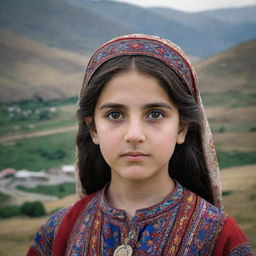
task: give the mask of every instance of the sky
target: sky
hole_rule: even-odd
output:
[[[241,7],[251,5],[256,5],[256,0],[115,0],[121,2],[125,2],[136,5],[143,6],[141,7],[160,6],[167,7],[183,11],[192,12],[214,9],[226,8],[235,7]]]

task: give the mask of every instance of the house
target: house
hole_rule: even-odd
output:
[[[65,165],[61,167],[61,171],[67,175],[74,176],[75,176],[75,166],[73,165]]]
[[[49,179],[46,174],[46,173],[42,171],[38,172],[33,172],[26,170],[19,170],[21,171],[17,171],[14,176],[16,178],[14,179],[23,180],[32,180],[43,181],[47,181]]]
[[[11,168],[6,168],[0,171],[0,179],[2,179],[6,177],[15,175],[17,171],[15,169]]]

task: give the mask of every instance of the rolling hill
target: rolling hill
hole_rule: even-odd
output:
[[[0,72],[0,81],[1,87],[0,102],[12,102],[30,99],[59,99],[77,96],[80,89],[84,71],[88,58],[79,54],[50,47],[44,45],[13,33],[4,30],[0,30],[0,53],[1,57]],[[256,91],[255,87],[256,75],[254,68],[256,65],[256,60],[255,56],[256,50],[256,40],[251,40],[207,59],[196,62],[195,65],[199,78],[199,86],[203,96],[206,100],[206,104],[212,105],[213,103],[218,104],[218,100],[223,101],[224,96],[233,101],[241,98],[248,103],[255,103],[255,95]]]
[[[241,44],[226,51],[219,53],[212,57],[207,59],[202,60],[195,64],[197,70],[199,75],[199,83],[202,93],[215,93],[232,92],[249,93],[256,94],[256,75],[255,71],[256,63],[256,40],[251,40],[247,42],[242,44]]]
[[[1,87],[0,102],[8,102],[32,99],[41,99],[45,100],[49,99],[64,98],[75,96],[77,96],[80,88],[86,63],[87,63],[88,59],[75,53],[49,47],[7,31],[0,30],[0,54],[1,58],[0,71],[0,81]]]

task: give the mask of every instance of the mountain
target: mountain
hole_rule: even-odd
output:
[[[201,54],[206,54],[203,50],[198,51],[198,49],[206,43],[204,40],[196,45],[193,43],[202,35],[195,30],[191,30],[188,26],[182,24],[174,19],[169,19],[155,13],[145,8],[125,3],[118,2],[112,1],[102,1],[68,0],[63,0],[75,6],[79,6],[79,7],[89,11],[104,18],[108,19],[119,24],[123,26],[130,27],[130,33],[141,33],[152,34],[171,39],[174,42],[186,49],[189,54],[197,56]]]
[[[0,102],[10,102],[31,99],[43,99],[43,100],[64,98],[77,96],[81,86],[85,67],[88,57],[71,52],[49,47],[16,34],[8,31],[0,30],[0,54],[1,58],[0,69],[0,81],[1,87]],[[233,97],[234,92],[240,95],[241,93],[250,95],[253,99],[256,92],[255,89],[256,74],[254,68],[256,65],[256,40],[252,40],[211,57],[194,63],[199,77],[199,86],[203,95],[216,94],[231,93],[230,97]]]
[[[187,13],[165,8],[143,8],[125,3],[109,1],[67,0],[0,0],[0,83],[1,89],[0,102],[18,101],[28,99],[40,98],[45,100],[49,99],[71,97],[76,96],[81,84],[85,64],[89,55],[104,42],[118,35],[136,32],[155,34],[170,39],[181,46],[190,56],[209,57],[197,64],[201,89],[204,94],[213,91],[233,91],[254,92],[255,82],[255,40],[223,52],[223,50],[231,47],[247,39],[256,38],[256,32],[255,28],[256,20],[253,10],[256,6],[245,8],[218,10],[195,13]]]
[[[175,19],[178,22],[191,28],[191,29],[201,33],[201,36],[196,39],[195,43],[199,43],[202,39],[204,41],[200,46],[202,53],[196,56],[202,56],[206,57],[212,55],[246,41],[256,38],[256,29],[255,31],[256,23],[256,5],[242,8],[234,8],[222,9],[193,13],[189,13],[166,8],[153,7],[148,9],[155,13],[171,20]]]
[[[238,24],[245,23],[249,24],[250,23],[256,23],[256,14],[255,16],[256,9],[256,5],[252,6],[237,8],[231,8],[212,10],[206,11],[202,11],[194,13],[180,11],[169,8],[157,7],[151,7],[147,9],[155,13],[163,16],[167,18],[171,18],[176,20],[180,22],[185,25],[188,25],[192,27],[206,27],[212,23],[219,22],[216,24],[225,23],[224,25]],[[202,24],[202,20],[204,21]]]
[[[60,0],[28,0],[24,1],[16,0],[0,0],[0,28],[14,32],[51,47],[74,51],[80,53],[85,54],[89,53],[104,42],[116,36],[130,32],[130,30],[123,26],[102,17],[83,8],[80,8]]]
[[[189,55],[202,58],[210,56],[250,39],[256,38],[255,21],[252,17],[252,11],[243,8],[235,10],[230,10],[229,16],[236,17],[227,21],[223,20],[224,14],[221,10],[214,12],[185,13],[166,8],[144,8],[120,2],[98,0],[100,1],[80,0],[28,0],[24,1],[16,0],[0,0],[0,28],[14,32],[48,46],[76,52],[84,55],[89,54],[104,42],[116,36],[131,33],[146,33],[158,35],[169,39],[181,46]],[[240,20],[234,24],[235,19]]]
[[[202,60],[195,64],[198,75],[200,88],[202,93],[217,93],[221,94],[224,92],[238,93],[241,95],[246,93],[250,95],[255,98],[256,94],[256,74],[255,70],[256,64],[256,40],[251,40],[247,42],[239,45],[223,52],[217,54],[207,59]]]
[[[51,48],[18,35],[4,30],[0,30],[0,54],[1,58],[0,67],[0,82],[1,86],[0,101],[1,103],[33,99],[41,99],[45,100],[49,99],[64,98],[75,96],[77,96],[82,83],[83,75],[88,58],[79,55],[72,52]]]
[[[201,14],[212,18],[216,20],[218,20],[222,22],[227,22],[233,24],[238,24],[242,22],[251,23],[255,23],[256,21],[256,14],[255,16],[256,10],[256,5],[252,5],[254,6],[250,6],[238,8],[229,8],[213,10],[205,11],[197,13],[200,15]]]

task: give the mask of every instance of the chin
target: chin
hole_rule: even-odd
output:
[[[122,178],[128,181],[128,180],[131,181],[138,182],[143,181],[148,179],[153,175],[151,174],[147,171],[143,170],[139,169],[141,170],[136,170],[132,169],[134,170],[125,170],[118,174],[122,177]]]

